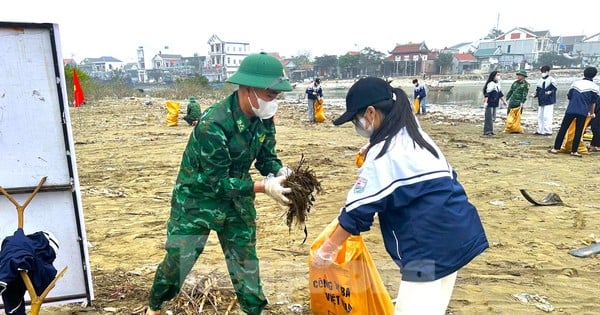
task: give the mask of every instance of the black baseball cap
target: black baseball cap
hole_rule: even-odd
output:
[[[393,95],[392,88],[389,83],[382,79],[375,77],[366,77],[360,79],[351,86],[346,96],[346,111],[338,118],[333,121],[333,125],[340,125],[352,120],[356,114],[360,113],[369,106],[384,101],[393,99]]]

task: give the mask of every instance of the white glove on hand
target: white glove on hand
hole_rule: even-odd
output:
[[[327,267],[333,263],[333,261],[337,256],[338,252],[341,248],[341,245],[334,244],[330,239],[327,239],[319,248],[316,252],[313,258],[312,263],[312,267],[317,268],[323,268]]]
[[[281,185],[286,178],[285,176],[279,176],[275,177],[272,175],[268,175],[263,181],[264,186],[265,190],[265,194],[266,194],[274,200],[281,205],[286,205],[290,203],[289,199],[283,195],[291,192],[291,188],[286,188]]]
[[[552,94],[552,91],[546,91],[545,94],[548,95]]]
[[[293,173],[292,169],[289,168],[285,166],[278,171],[276,175],[277,177],[281,176],[285,176],[285,178],[289,177]]]

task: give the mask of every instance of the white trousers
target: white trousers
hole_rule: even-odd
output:
[[[538,123],[537,132],[540,134],[552,135],[553,114],[554,104],[551,105],[538,106]]]
[[[434,281],[426,282],[417,282],[401,281],[399,290],[395,305],[395,315],[444,315],[451,297],[457,276],[457,271],[445,277]]]

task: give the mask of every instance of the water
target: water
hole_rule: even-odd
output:
[[[483,94],[482,89],[484,81],[470,83],[464,82],[448,83],[455,86],[450,92],[428,90],[427,98],[428,110],[434,112],[441,112],[451,118],[466,118],[478,120],[483,120],[484,113],[483,104]],[[334,114],[341,113],[345,107],[345,98],[348,88],[340,84],[333,88],[324,86],[324,94],[326,111],[334,112]],[[554,112],[554,125],[559,125],[567,105],[568,101],[566,96],[572,82],[579,78],[558,78],[557,102]],[[537,124],[537,114],[538,104],[537,99],[529,97],[522,115],[522,121],[526,124]],[[296,103],[300,105],[306,105],[306,100],[305,87],[298,87],[292,91],[284,94],[286,101],[290,103]],[[513,80],[501,83],[504,94],[508,93]],[[400,86],[408,95],[412,102],[412,93],[413,85],[407,86]],[[537,79],[528,80],[531,85],[529,95],[535,91]],[[505,107],[497,109],[498,117],[505,117],[507,112]]]
[[[461,83],[455,86],[450,92],[436,91],[428,91],[427,100],[427,104],[444,107],[447,106],[454,107],[458,106],[473,109],[482,107],[483,103],[483,96],[482,89],[484,82],[479,83]],[[347,88],[338,87],[340,88],[324,88],[324,97],[327,104],[344,105]],[[557,103],[555,107],[558,110],[564,110],[568,102],[566,95],[570,86],[571,82],[558,82]],[[291,92],[286,93],[285,97],[287,101],[302,103],[306,103],[306,95],[303,88],[299,87]],[[412,86],[400,86],[408,95],[412,100]],[[504,83],[502,88],[504,93],[507,93],[513,81]],[[537,100],[530,97],[526,105],[537,107]],[[531,86],[530,90],[530,94],[535,91],[535,81],[530,82]]]

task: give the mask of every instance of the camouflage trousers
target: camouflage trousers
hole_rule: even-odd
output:
[[[161,309],[163,302],[170,300],[179,293],[186,277],[204,248],[211,229],[202,224],[203,220],[198,218],[197,213],[182,213],[176,210],[172,210],[167,226],[166,254],[163,260],[158,266],[150,293],[149,300],[149,307],[153,310]],[[247,314],[260,314],[267,304],[262,288],[259,271],[259,263],[256,253],[256,228],[255,224],[250,225],[236,214],[228,213],[223,226],[217,233],[220,244],[224,254],[230,277],[242,310]]]

